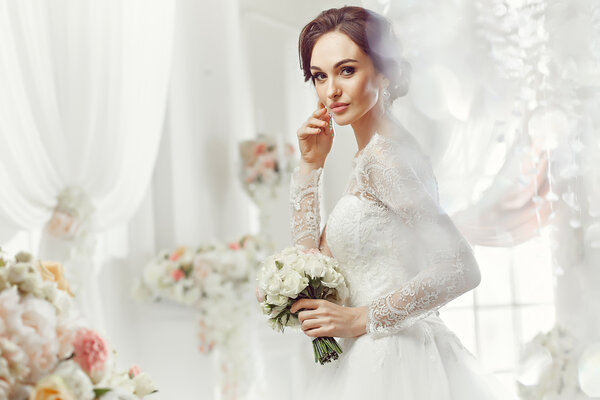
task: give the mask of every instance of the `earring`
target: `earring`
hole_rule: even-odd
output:
[[[383,100],[384,106],[386,109],[386,110],[390,107],[391,103],[390,97],[391,99],[391,94],[387,88],[385,88],[382,93]]]

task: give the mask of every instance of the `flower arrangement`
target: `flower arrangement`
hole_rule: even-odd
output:
[[[259,299],[263,313],[268,316],[270,325],[273,329],[283,332],[285,327],[299,326],[298,316],[290,311],[292,304],[301,298],[322,299],[342,304],[348,296],[348,290],[343,276],[340,271],[337,261],[314,250],[306,252],[301,247],[289,247],[265,260],[262,266],[259,277]],[[320,337],[313,340],[313,349],[315,361],[323,364],[337,359],[342,350],[334,338]]]
[[[64,272],[60,264],[35,261],[29,253],[19,253],[13,258],[0,251],[0,398],[40,400],[49,399],[85,400],[136,399],[156,391],[146,373],[122,373],[116,370],[115,353],[101,335],[87,327],[76,309],[68,284],[64,278]]]
[[[202,246],[196,248],[180,247],[172,251],[162,251],[146,265],[141,277],[137,282],[134,295],[139,299],[167,300],[174,303],[195,308],[199,315],[198,329],[199,351],[207,355],[218,349],[220,361],[218,381],[222,398],[227,399],[236,399],[246,381],[247,360],[250,356],[244,339],[245,325],[249,320],[251,302],[246,295],[252,295],[254,278],[260,262],[271,251],[271,246],[264,237],[247,235],[233,242]]]
[[[245,190],[256,203],[260,204],[267,199],[276,197],[276,190],[279,185],[285,182],[293,170],[294,164],[294,149],[292,145],[287,142],[282,150],[278,148],[274,140],[264,135],[260,135],[256,140],[249,140],[241,142],[239,146],[242,163],[240,177],[242,183]]]
[[[196,248],[182,246],[172,251],[163,250],[144,266],[141,276],[136,282],[134,290],[134,296],[141,300],[151,299],[155,301],[165,300],[187,306],[193,306],[202,310],[202,303],[209,299],[224,296],[231,287],[250,282],[254,275],[259,263],[264,257],[269,246],[265,240],[259,236],[246,235],[236,241],[224,244],[216,244],[200,246]]]
[[[556,326],[547,333],[539,333],[528,343],[524,347],[521,358],[517,382],[520,396],[524,400],[544,400],[569,398],[576,399],[583,395],[578,382],[578,356],[576,352],[577,343],[574,337],[564,328]]]

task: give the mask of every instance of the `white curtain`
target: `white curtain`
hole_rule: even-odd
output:
[[[80,186],[91,199],[95,209],[95,233],[126,222],[137,209],[147,190],[152,174],[162,131],[170,72],[175,2],[167,0],[102,0],[59,0],[50,2],[30,0],[17,1],[0,0],[0,137],[0,244],[20,230],[41,228],[49,220],[61,191],[69,186]],[[86,280],[92,281],[93,268],[88,268]]]

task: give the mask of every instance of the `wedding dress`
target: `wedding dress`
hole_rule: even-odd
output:
[[[333,257],[338,259],[349,288],[350,296],[347,306],[368,306],[367,334],[354,339],[339,339],[344,352],[338,360],[324,366],[314,364],[306,380],[306,398],[340,399],[467,400],[512,399],[489,374],[484,374],[476,360],[439,318],[437,310],[449,301],[477,286],[481,276],[471,248],[439,205],[437,185],[429,160],[411,135],[404,132],[392,138],[375,133],[367,145],[354,158],[353,169],[345,192],[330,214],[324,229],[324,237]],[[295,244],[311,248],[318,248],[320,236],[319,197],[322,168],[307,176],[300,176],[297,168],[293,175],[290,189],[292,210],[292,235]]]

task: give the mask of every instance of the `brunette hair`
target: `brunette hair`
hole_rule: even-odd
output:
[[[370,57],[376,69],[384,75],[390,82],[388,89],[390,93],[390,101],[407,94],[409,80],[410,66],[401,55],[401,46],[393,31],[391,24],[386,18],[375,12],[359,7],[347,6],[337,9],[330,9],[322,12],[302,29],[299,39],[299,50],[300,66],[304,74],[305,81],[311,80],[315,84],[310,69],[312,52],[315,44],[320,37],[329,32],[340,31],[345,34],[358,45],[360,49]]]

